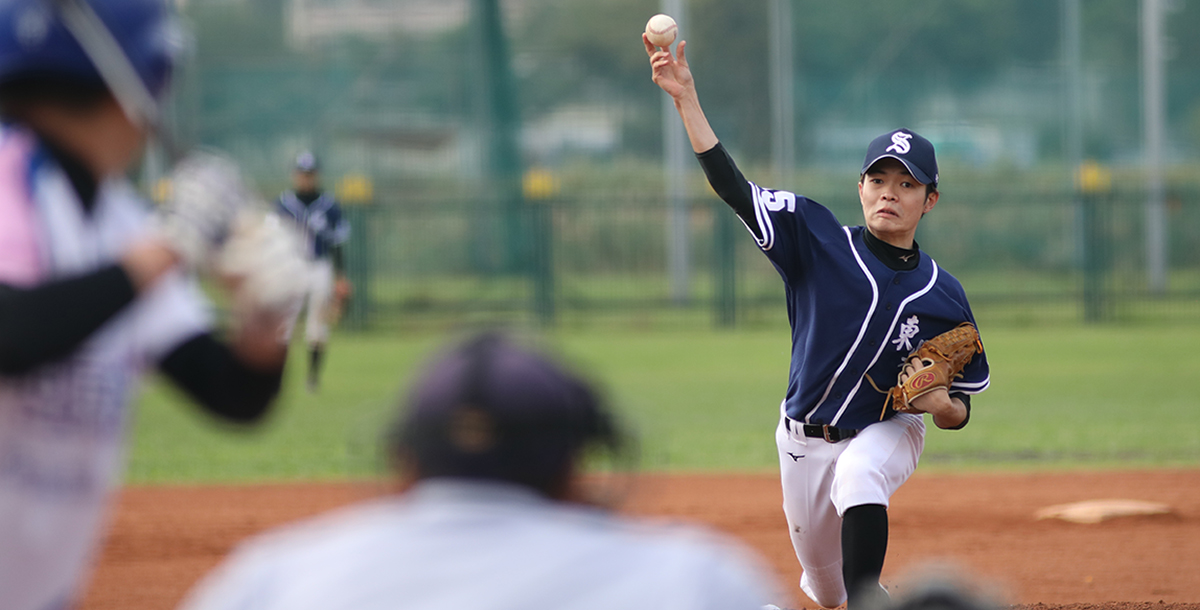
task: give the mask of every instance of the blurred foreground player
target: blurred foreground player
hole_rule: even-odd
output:
[[[674,56],[669,49],[656,49],[643,34],[654,82],[673,98],[697,157],[715,191],[739,216],[785,283],[792,347],[788,385],[775,438],[781,467],[783,505],[793,546],[803,570],[799,586],[812,600],[829,609],[846,602],[854,610],[881,592],[879,580],[887,551],[889,499],[915,470],[924,445],[926,412],[937,427],[956,430],[968,424],[971,395],[984,391],[990,383],[988,363],[981,351],[966,361],[959,378],[951,374],[945,383],[925,383],[925,393],[908,404],[913,412],[899,412],[888,391],[931,377],[910,355],[924,342],[934,343],[974,318],[961,284],[920,249],[914,239],[918,223],[938,203],[938,170],[932,143],[910,130],[897,129],[870,142],[857,185],[865,226],[843,226],[826,207],[792,192],[762,188],[745,179],[717,138],[702,111],[682,40]]]
[[[321,189],[318,159],[309,151],[304,151],[297,155],[292,177],[293,189],[282,192],[277,202],[277,209],[283,216],[296,224],[305,236],[311,261],[309,276],[309,291],[303,306],[306,311],[305,330],[306,343],[309,350],[309,364],[307,386],[310,392],[318,388],[321,369],[331,327],[351,291],[351,285],[345,274],[343,247],[349,236],[350,226],[332,193]],[[298,309],[288,328],[288,339],[300,313]]]
[[[231,422],[252,422],[261,418],[279,389],[285,354],[277,339],[284,310],[291,305],[299,288],[275,277],[276,269],[300,265],[299,238],[290,238],[279,221],[253,224],[245,209],[250,198],[234,165],[215,155],[196,155],[182,162],[174,175],[174,194],[157,220],[124,176],[140,156],[153,124],[119,104],[90,58],[65,26],[55,4],[42,0],[8,0],[0,4],[0,310],[0,608],[7,610],[56,610],[72,606],[97,548],[109,496],[119,484],[130,403],[144,370],[155,366],[208,412]],[[162,96],[174,65],[178,33],[172,12],[159,0],[94,0],[78,6],[95,11],[89,25],[110,32],[150,100]],[[209,305],[183,269],[202,267],[221,259],[237,276],[228,276],[237,329],[228,341],[215,338]],[[246,221],[244,233],[233,230],[235,217]],[[216,252],[219,241],[234,249]]]
[[[184,602],[185,610],[256,610],[470,608],[474,610],[529,608],[565,610],[757,609],[776,592],[768,579],[769,569],[732,542],[694,528],[655,526],[618,517],[582,499],[580,473],[584,451],[593,446],[618,450],[622,445],[606,410],[587,383],[544,357],[496,334],[484,333],[446,350],[417,379],[406,409],[389,439],[390,452],[404,487],[403,493],[267,534],[241,547]]]

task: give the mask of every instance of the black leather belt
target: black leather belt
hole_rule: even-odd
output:
[[[833,427],[828,425],[802,424],[803,432],[806,437],[815,438],[823,438],[826,442],[835,443],[855,437],[859,431],[853,429]]]

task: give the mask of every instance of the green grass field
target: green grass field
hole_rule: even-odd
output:
[[[975,400],[971,425],[959,432],[930,430],[922,469],[1166,466],[1200,465],[1200,402],[1194,376],[1200,369],[1200,324],[1181,328],[1139,327],[1001,328],[984,330],[992,372],[992,388]],[[426,331],[412,336],[346,333],[333,337],[323,391],[314,396],[303,391],[303,351],[294,350],[284,398],[265,425],[248,430],[219,426],[158,381],[149,384],[139,404],[132,431],[129,478],[134,483],[312,480],[369,477],[383,472],[377,443],[415,369],[447,336]],[[643,469],[764,471],[776,468],[773,432],[786,379],[789,346],[786,328],[772,330],[667,332],[566,330],[545,336],[545,340],[600,383],[627,424],[637,431]]]

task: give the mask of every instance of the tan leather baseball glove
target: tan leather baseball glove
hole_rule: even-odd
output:
[[[898,376],[898,385],[890,389],[884,407],[889,404],[896,412],[919,413],[923,412],[912,407],[912,400],[939,388],[948,388],[954,379],[961,376],[961,371],[977,353],[982,352],[982,343],[976,327],[969,322],[964,322],[955,328],[926,341],[906,358],[905,370]]]

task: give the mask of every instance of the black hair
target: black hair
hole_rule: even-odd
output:
[[[77,76],[70,76],[60,73],[34,72],[15,76],[0,82],[0,114],[7,118],[21,118],[25,108],[41,105],[53,105],[80,112],[92,109],[111,98],[110,90],[101,81]]]
[[[926,187],[926,191],[925,195],[926,199],[933,194],[939,192],[938,186],[936,182],[923,185]],[[866,176],[870,171],[870,166],[867,171],[860,174],[859,184],[863,183]],[[879,163],[878,159],[875,163]],[[871,167],[875,167],[873,163]],[[907,172],[907,167],[904,168]]]

